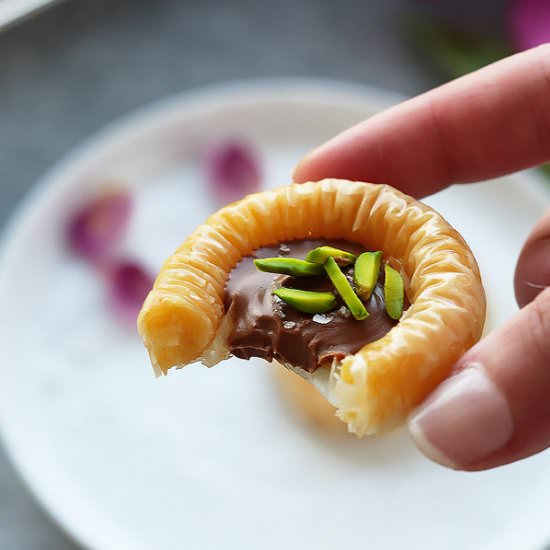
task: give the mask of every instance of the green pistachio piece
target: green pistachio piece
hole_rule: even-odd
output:
[[[341,270],[333,257],[329,257],[324,266],[327,274],[346,305],[356,320],[361,320],[365,319],[370,315],[360,299],[354,291],[350,283],[343,272]]]
[[[395,320],[399,320],[403,312],[404,302],[404,283],[400,273],[387,264],[385,266],[385,280],[384,289],[385,307],[386,311],[391,318]]]
[[[299,259],[283,257],[272,257],[274,258],[255,259],[254,264],[260,271],[290,275],[296,277],[303,277],[321,275],[324,273],[323,267],[317,264]]]
[[[360,255],[357,260],[354,267],[354,281],[357,294],[364,300],[368,300],[377,283],[382,256],[381,250],[376,252],[366,252]]]
[[[333,257],[338,264],[342,266],[346,266],[352,264],[356,261],[356,256],[349,252],[330,246],[322,246],[313,249],[307,254],[306,259],[308,261],[324,265],[329,257]]]
[[[277,296],[298,311],[306,313],[324,313],[334,308],[336,304],[336,298],[334,294],[330,292],[316,292],[282,287],[273,291],[273,294]]]

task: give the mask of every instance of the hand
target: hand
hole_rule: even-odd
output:
[[[422,197],[457,182],[471,182],[494,177],[550,161],[550,43],[503,60],[383,112],[344,132],[309,154],[296,168],[294,178],[297,182],[335,177],[391,184],[416,197]],[[518,261],[515,277],[516,300],[522,308],[517,315],[476,345],[460,359],[452,376],[439,386],[409,418],[408,426],[416,445],[430,458],[446,466],[467,470],[482,470],[505,464],[536,453],[550,446],[550,287],[550,228],[550,210],[536,226],[524,246]]]

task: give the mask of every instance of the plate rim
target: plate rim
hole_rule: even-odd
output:
[[[208,109],[236,103],[271,99],[296,101],[298,94],[315,94],[326,101],[341,102],[345,98],[379,111],[407,98],[398,93],[359,83],[322,78],[280,77],[237,80],[193,88],[149,103],[115,119],[78,143],[58,160],[37,181],[18,204],[5,225],[0,240],[0,282],[6,278],[8,268],[24,236],[31,228],[31,221],[43,211],[47,211],[65,190],[74,186],[75,176],[89,166],[108,149],[136,130],[145,128],[149,131],[164,125],[172,112],[183,110],[191,112],[199,108]],[[98,515],[82,513],[84,505],[81,500],[78,510],[72,509],[64,491],[57,497],[36,466],[41,460],[28,458],[28,445],[21,444],[11,423],[0,399],[0,438],[7,457],[18,477],[37,503],[64,533],[82,547],[97,550],[142,549],[141,544],[102,524],[102,528],[89,519]],[[550,533],[541,529],[541,541],[547,542]],[[548,199],[549,193],[540,184],[540,196]],[[542,181],[540,177],[526,174],[533,180]]]

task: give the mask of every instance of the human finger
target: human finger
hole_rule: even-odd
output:
[[[345,131],[308,154],[295,169],[294,180],[298,182],[333,177],[389,184],[416,197],[425,196],[456,182],[469,182],[491,178],[539,164],[550,160],[550,43],[502,60],[380,113]]]

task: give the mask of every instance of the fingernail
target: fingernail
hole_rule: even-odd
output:
[[[544,238],[544,239],[530,243],[523,251],[518,262],[515,277],[516,296],[520,307],[522,307],[536,298],[537,295],[549,286],[550,278],[550,238]]]
[[[415,411],[409,420],[409,430],[415,443],[424,454],[436,462],[455,469],[462,469],[481,461],[503,447],[513,435],[513,420],[508,403],[499,389],[488,376],[483,366],[479,363],[471,363],[463,370],[442,383],[421,407]]]

